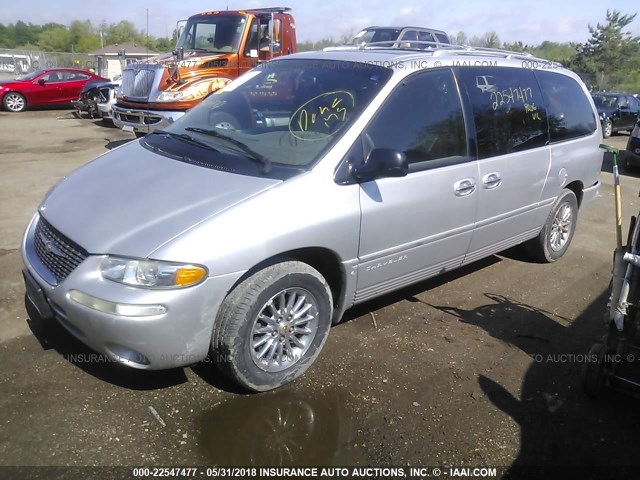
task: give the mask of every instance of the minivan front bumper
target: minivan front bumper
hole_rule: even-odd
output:
[[[38,216],[36,214],[27,229],[22,244],[27,301],[43,316],[55,317],[64,328],[81,341],[110,361],[141,369],[163,369],[186,366],[202,361],[208,354],[213,326],[220,304],[241,273],[207,278],[202,284],[182,289],[146,289],[127,286],[102,278],[99,267],[104,255],[90,255],[59,284],[51,284],[44,265],[40,260],[34,248],[34,238]],[[123,305],[122,312],[130,312],[137,316],[109,313],[105,311],[104,305]],[[161,306],[165,313],[139,315],[149,306]],[[95,299],[95,306],[89,306],[92,302],[85,299]]]

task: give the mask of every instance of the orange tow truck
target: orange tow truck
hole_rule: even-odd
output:
[[[233,79],[267,60],[296,52],[296,36],[294,20],[289,8],[275,7],[236,11],[210,11],[191,16],[182,29],[174,51],[151,59],[145,62],[128,65],[123,71],[121,87],[118,91],[116,104],[113,108],[113,121],[116,126],[141,136],[170,124],[213,92],[223,87]]]

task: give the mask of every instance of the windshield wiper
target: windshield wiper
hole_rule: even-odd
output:
[[[186,127],[185,130],[206,135],[225,140],[234,145],[248,156],[246,157],[263,165],[262,173],[269,173],[271,170],[271,160],[256,152],[245,144],[229,136],[212,129],[206,129],[195,127]]]
[[[183,134],[171,132],[163,130],[155,130],[151,132],[150,131],[150,135],[162,135],[171,137],[176,138],[188,143],[213,151],[218,151],[214,147],[191,136],[187,134]]]

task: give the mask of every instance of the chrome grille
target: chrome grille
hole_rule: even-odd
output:
[[[42,217],[40,217],[37,224],[34,239],[34,245],[37,256],[43,264],[55,278],[57,282],[61,282],[83,261],[87,258],[88,254],[84,249],[60,233]]]
[[[151,91],[153,85],[156,69],[150,69],[152,70],[133,68],[128,68],[123,71],[122,80],[122,95],[126,97],[147,100]]]

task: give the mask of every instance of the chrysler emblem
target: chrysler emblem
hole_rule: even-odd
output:
[[[47,253],[56,255],[56,256],[65,258],[68,256],[64,252],[57,247],[53,241],[47,238],[42,234],[40,234],[40,239],[43,243],[44,248]]]

